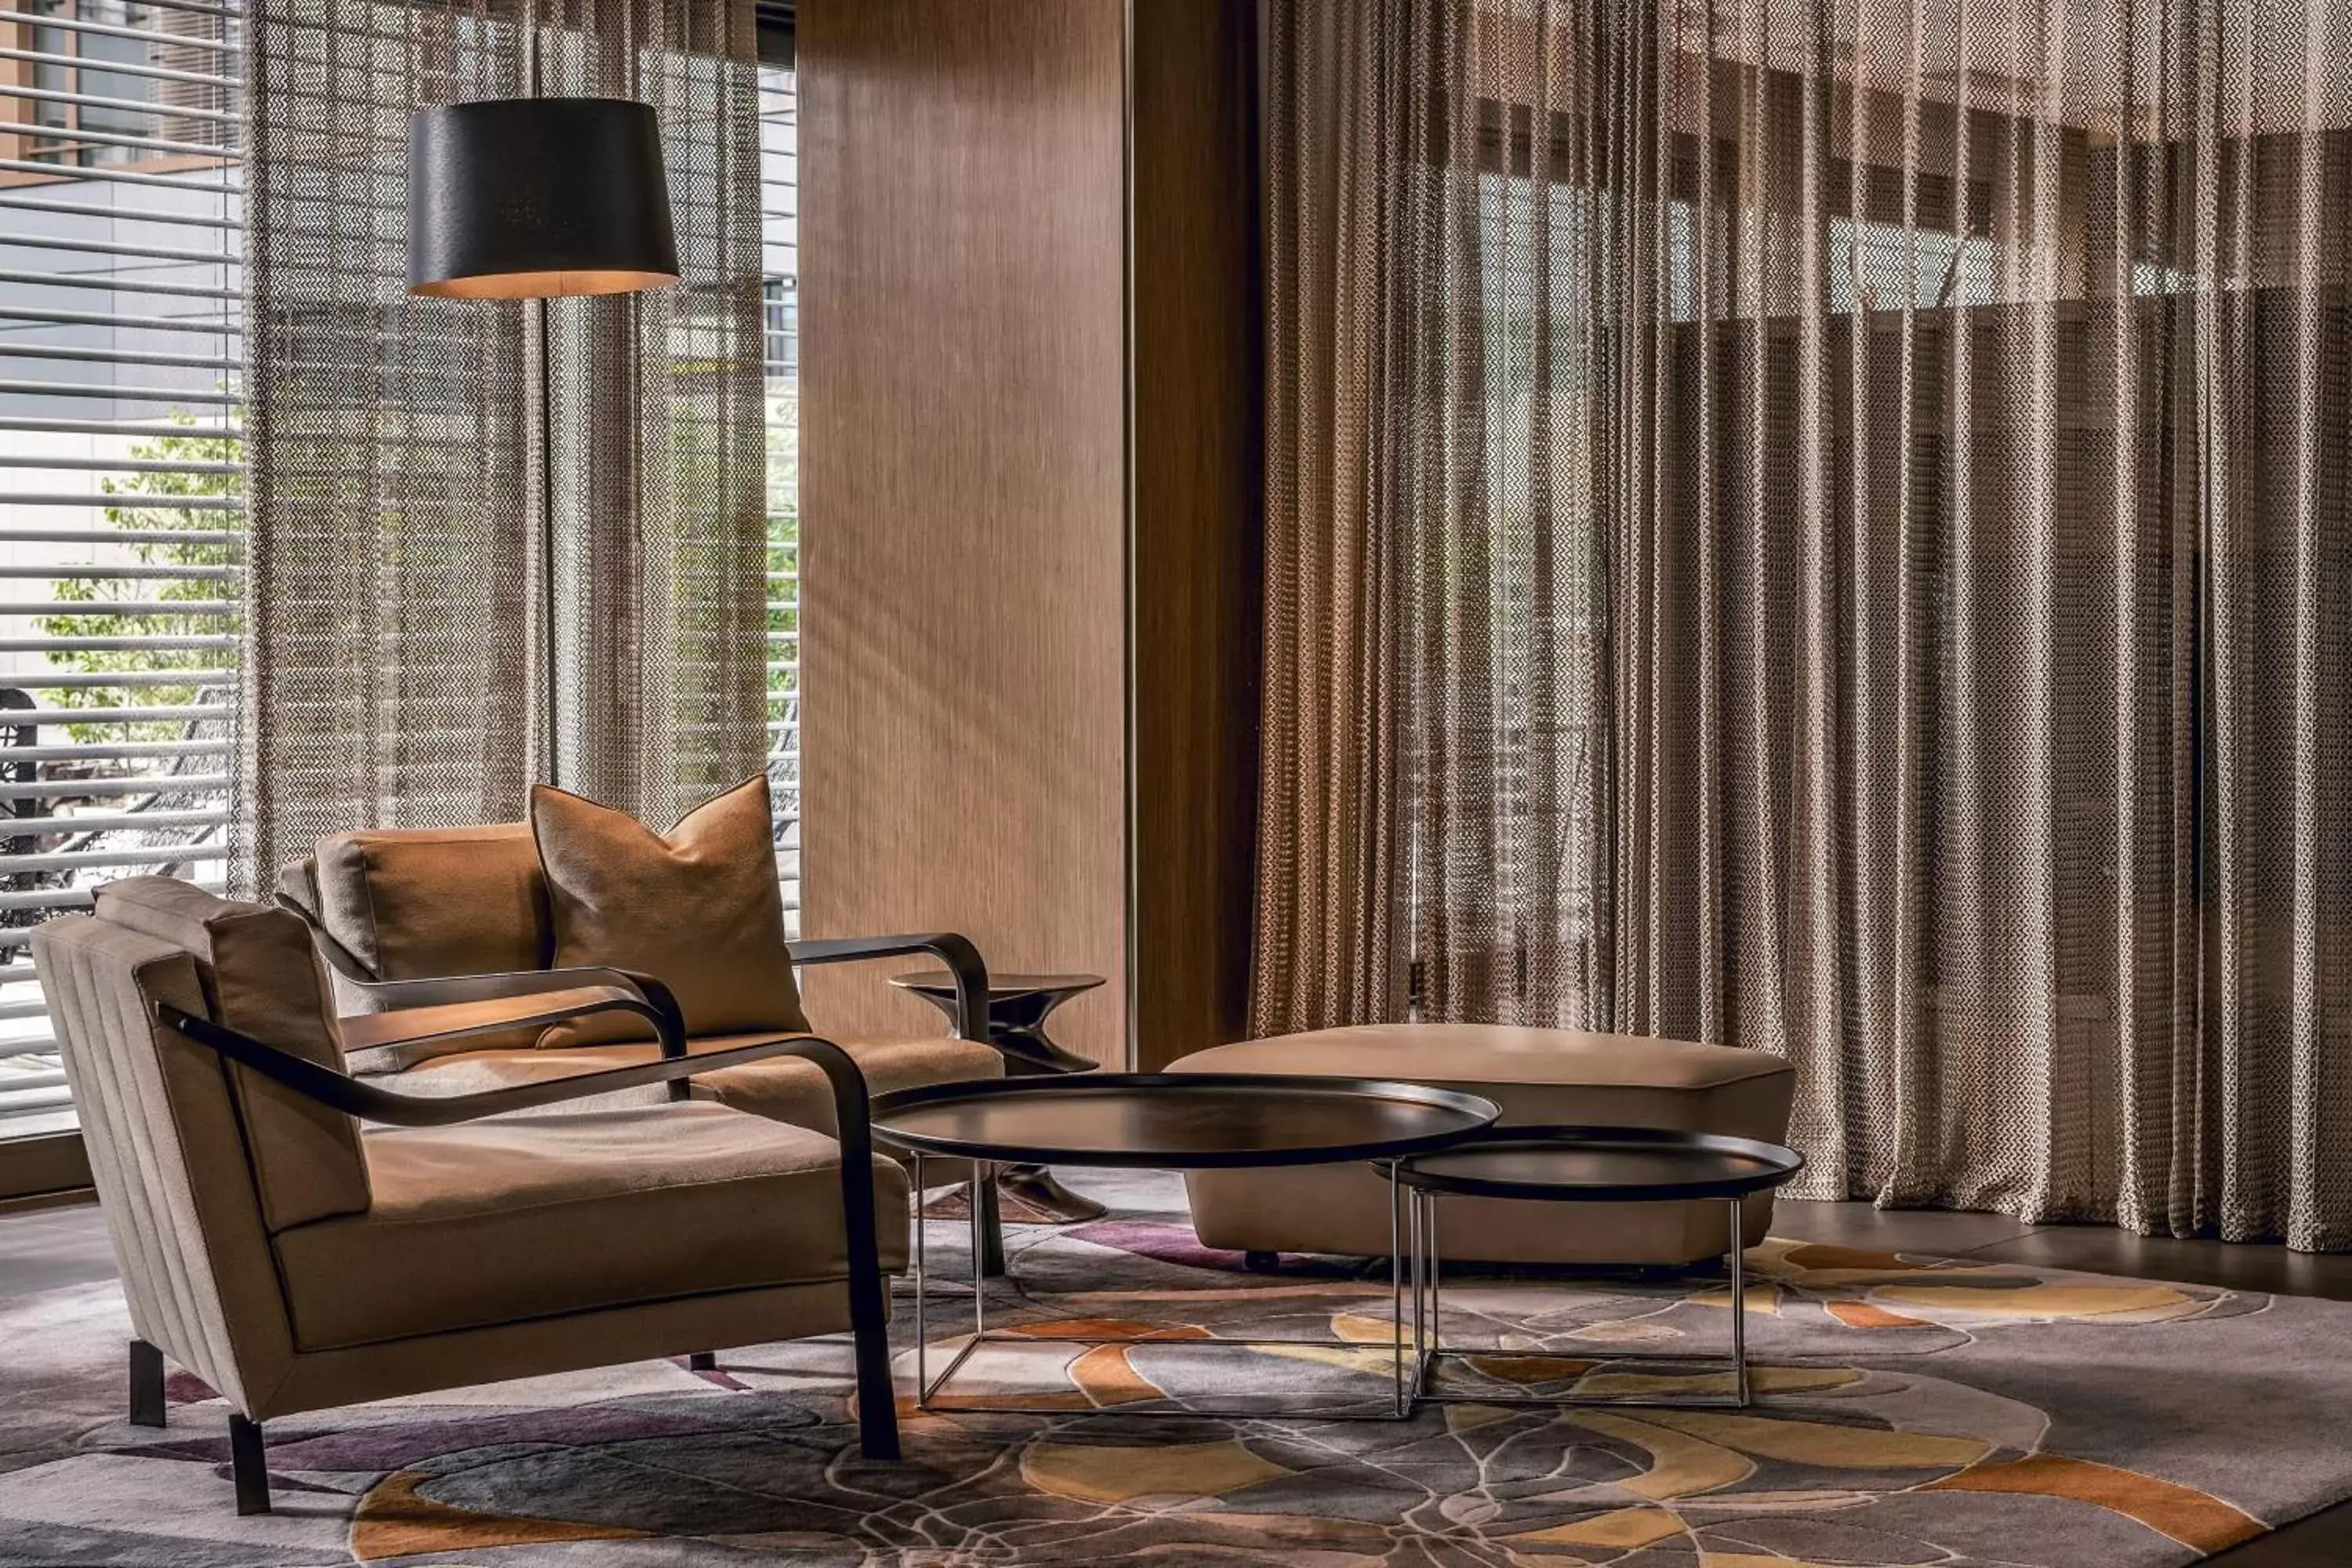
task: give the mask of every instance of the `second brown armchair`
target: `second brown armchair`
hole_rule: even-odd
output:
[[[553,970],[550,898],[530,824],[509,823],[442,829],[374,829],[324,838],[312,855],[280,870],[278,900],[307,920],[337,980],[344,1037],[354,1072],[409,1095],[466,1095],[658,1058],[655,1041],[583,1045],[561,1043],[534,1024],[514,1022],[551,991],[617,986],[660,1007],[669,1005],[657,977],[602,969]],[[949,1036],[875,1037],[835,1035],[876,1095],[915,1086],[1003,1076],[1003,1058],[987,1041],[987,973],[976,948],[954,933],[913,933],[778,943],[772,962],[781,968],[920,954],[938,961],[957,977],[959,994]],[[835,1127],[825,1078],[808,1061],[778,1058],[694,1074],[692,1093],[741,1110],[830,1134]],[[686,1047],[690,1057],[725,1051],[772,1036],[689,1032]],[[992,1272],[1001,1268],[1001,1234],[995,1215],[983,1215]],[[640,1103],[667,1092],[646,1088],[629,1098]],[[423,1025],[436,1031],[427,1043],[409,1038]]]

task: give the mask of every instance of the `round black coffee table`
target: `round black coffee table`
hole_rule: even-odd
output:
[[[1744,1199],[1784,1184],[1804,1169],[1804,1157],[1779,1145],[1720,1134],[1620,1127],[1549,1126],[1483,1129],[1438,1152],[1405,1158],[1396,1167],[1395,1178],[1407,1191],[1413,1296],[1414,1398],[1486,1404],[1690,1405],[1747,1407],[1752,1401],[1746,1347]],[[1499,1377],[1491,1380],[1500,1386],[1457,1394],[1433,1392],[1432,1384],[1444,1361],[1510,1362],[1514,1352],[1445,1350],[1441,1344],[1437,1222],[1439,1199],[1450,1195],[1569,1204],[1723,1200],[1729,1215],[1727,1261],[1732,1350],[1728,1358],[1628,1352],[1597,1354],[1576,1351],[1574,1360],[1648,1363],[1701,1362],[1728,1369],[1731,1391],[1725,1396],[1580,1397],[1517,1394]]]
[[[1500,1113],[1492,1101],[1460,1091],[1384,1080],[1229,1074],[1094,1074],[940,1084],[885,1094],[873,1100],[873,1134],[912,1156],[914,1191],[923,1191],[926,1156],[968,1160],[975,1194],[997,1163],[1067,1163],[1178,1170],[1375,1162],[1391,1181],[1391,1312],[1395,1330],[1389,1352],[1394,1396],[1381,1408],[1297,1410],[1120,1407],[1120,1414],[1167,1415],[1311,1414],[1328,1418],[1403,1418],[1412,1411],[1405,1351],[1404,1255],[1394,1179],[1401,1158],[1441,1149],[1493,1124]],[[922,1226],[917,1218],[913,1253],[919,1408],[1067,1415],[1067,1405],[950,1404],[939,1396],[959,1368],[986,1342],[1131,1344],[1133,1340],[992,1335],[986,1323],[986,1285],[974,1266],[974,1331],[935,1379],[927,1367],[929,1281]],[[1154,1349],[1311,1344],[1366,1355],[1369,1347],[1345,1341],[1205,1341],[1155,1342]],[[982,1250],[975,1221],[973,1258]]]
[[[987,1000],[989,1040],[1003,1058],[1006,1078],[1095,1072],[1097,1063],[1057,1045],[1045,1032],[1047,1016],[1071,998],[1105,984],[1103,976],[1088,973],[990,973]],[[1003,1165],[996,1177],[1001,1214],[1015,1223],[1068,1224],[1103,1218],[1105,1206],[1062,1185],[1046,1165],[1024,1163]],[[914,972],[893,976],[889,984],[926,999],[953,1018],[959,997],[956,977],[944,970]],[[956,1191],[923,1211],[932,1218],[961,1218],[967,1194]]]

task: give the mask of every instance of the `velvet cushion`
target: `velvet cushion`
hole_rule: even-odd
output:
[[[283,869],[280,888],[312,909],[328,933],[383,981],[534,971],[546,967],[551,943],[538,858],[527,822],[436,828],[372,828],[344,833],[319,840],[313,858]],[[531,1047],[540,1034],[536,1026],[494,1036],[352,1052],[354,1071],[393,1070],[453,1049],[478,1047]],[[354,986],[339,985],[339,1005],[346,1015],[376,1011],[381,1005]]]
[[[601,964],[655,976],[672,989],[692,1036],[808,1031],[784,942],[782,900],[774,858],[767,779],[761,774],[695,809],[666,835],[656,835],[626,814],[552,787],[536,784],[531,793],[530,819],[548,895],[556,968]],[[551,1027],[540,1039],[543,1047],[651,1037],[643,1022],[624,1016],[587,1019]]]
[[[320,1065],[342,1071],[344,1063],[329,1002],[326,979],[305,924],[288,910],[224,900],[184,881],[147,876],[106,884],[95,895],[99,919],[181,948],[192,954],[213,1021]],[[229,1071],[266,1225],[274,1231],[317,1219],[367,1210],[371,1194],[352,1120],[244,1067],[233,1066]]]
[[[823,1135],[707,1104],[664,1105],[369,1133],[365,1148],[377,1197],[371,1213],[290,1229],[275,1239],[299,1344],[312,1350],[617,1307],[638,1302],[845,1277],[847,1266],[838,1144]],[[907,1230],[905,1175],[888,1161],[874,1161],[884,1267],[903,1267]]]
[[[546,966],[549,944],[538,860],[528,824],[507,823],[445,828],[364,829],[320,840],[312,870],[320,922],[337,941],[385,981],[536,970]]]

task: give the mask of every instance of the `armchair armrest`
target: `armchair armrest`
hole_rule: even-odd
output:
[[[346,1051],[359,1051],[546,1026],[603,1012],[627,1012],[652,1021],[667,1058],[685,1055],[682,1031],[633,990],[613,985],[575,984],[515,996],[451,1001],[348,1016],[338,1020],[338,1030]]]
[[[281,889],[272,895],[274,904],[300,917],[330,966],[388,1013],[428,1013],[462,1005],[479,1005],[590,987],[612,987],[629,994],[653,1011],[646,1014],[659,1025],[665,1017],[675,1026],[675,1035],[683,1037],[683,1014],[668,987],[653,976],[603,966],[497,973],[408,980],[384,980],[331,934],[316,910]],[[390,1033],[383,1025],[369,1026],[367,1046],[391,1045],[442,1036],[487,1032],[505,1026],[558,1020],[535,1018],[526,1010],[506,1017],[486,1016],[483,1022],[464,1028],[432,1026],[415,1033]],[[672,1031],[658,1028],[665,1058],[684,1056],[683,1039],[672,1049]]]
[[[598,966],[356,984],[385,1005],[385,1011],[345,1016],[339,1023],[349,1048],[364,1048],[549,1024],[593,1011],[631,1011],[653,1022],[666,1058],[685,1056],[683,1013],[669,988],[650,975]]]
[[[865,1079],[851,1058],[834,1043],[815,1037],[794,1037],[704,1053],[690,1059],[664,1059],[456,1096],[418,1096],[388,1090],[161,1002],[154,1009],[160,1022],[194,1042],[321,1104],[365,1121],[403,1127],[447,1126],[651,1084],[671,1082],[698,1073],[776,1057],[799,1056],[814,1061],[832,1081],[846,1158],[852,1128],[871,1151]]]
[[[968,939],[954,932],[794,941],[786,943],[792,961],[798,965],[839,963],[920,953],[935,957],[946,966],[955,981],[956,1005],[951,1018],[955,1037],[982,1043],[990,1042],[989,984],[985,964],[976,946]]]

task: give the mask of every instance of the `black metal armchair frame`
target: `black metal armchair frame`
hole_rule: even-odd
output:
[[[390,1091],[163,1003],[155,1007],[160,1021],[186,1038],[321,1104],[362,1121],[400,1127],[444,1127],[657,1083],[677,1084],[694,1072],[789,1055],[814,1061],[828,1080],[836,1114],[847,1268],[846,1285],[855,1350],[861,1451],[868,1458],[897,1459],[899,1447],[887,1335],[887,1295],[880,1261],[867,1085],[853,1058],[835,1043],[818,1037],[792,1037],[688,1057],[677,1005],[657,986],[654,996],[606,996],[504,1017],[496,1026],[553,1023],[602,1012],[631,1012],[651,1022],[663,1047],[659,1060],[457,1096],[425,1097]],[[232,1461],[240,1513],[267,1512],[269,1506],[261,1425],[231,1414]],[[156,1347],[134,1341],[131,1348],[131,1420],[159,1427],[164,1421],[163,1364]],[[406,994],[438,994],[447,981],[389,983],[415,988]]]

